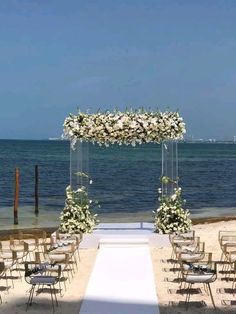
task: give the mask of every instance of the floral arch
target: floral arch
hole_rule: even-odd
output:
[[[177,181],[177,149],[173,148],[173,142],[177,145],[176,141],[182,139],[186,131],[184,123],[178,112],[145,111],[144,109],[137,109],[139,110],[122,112],[116,110],[112,112],[108,111],[91,114],[79,112],[77,116],[71,114],[65,119],[64,126],[64,137],[71,141],[71,155],[70,170],[71,176],[70,185],[67,189],[67,197],[64,209],[60,217],[61,221],[60,229],[63,231],[73,231],[78,230],[84,232],[91,232],[97,222],[96,215],[92,214],[90,210],[92,201],[88,199],[87,184],[88,180],[87,171],[87,159],[84,151],[84,143],[89,142],[107,146],[111,144],[126,145],[132,145],[148,143],[165,143],[162,147],[162,178],[166,179],[162,181],[162,197],[170,198],[175,192],[174,187]],[[160,218],[159,209],[154,213],[155,219],[155,224],[160,225],[160,219],[165,220],[166,216]],[[171,230],[175,230],[177,225],[167,229],[163,228],[163,232]],[[178,194],[173,197],[178,200]],[[76,181],[72,182],[76,175]]]
[[[80,113],[77,115],[71,115],[65,119],[64,126],[64,133],[65,137],[71,140],[72,146],[79,140],[84,141],[89,141],[101,145],[118,144],[133,145],[154,142],[159,143],[165,140],[175,140],[182,139],[185,132],[185,124],[180,116],[178,112],[158,112],[147,111],[141,110],[125,112],[116,111],[112,112],[108,111],[104,113],[99,112],[95,114]]]

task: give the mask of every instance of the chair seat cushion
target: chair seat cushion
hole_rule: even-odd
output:
[[[60,262],[65,260],[65,255],[63,254],[50,254],[49,256],[50,260],[56,262]]]
[[[197,274],[188,274],[186,277],[185,281],[189,283],[209,283],[215,281],[216,278],[214,273],[199,273]]]
[[[196,261],[203,258],[204,256],[204,254],[200,253],[182,253],[180,257],[181,260],[184,261]]]
[[[52,276],[33,276],[35,277],[31,277],[30,283],[33,284],[43,284],[52,285],[56,283],[57,278]]]

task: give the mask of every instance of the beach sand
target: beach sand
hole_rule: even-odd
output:
[[[171,255],[171,247],[161,247],[155,247],[150,249],[153,262],[154,275],[156,284],[160,310],[161,314],[205,313],[209,314],[214,313],[227,313],[232,314],[236,312],[236,296],[233,295],[231,290],[232,282],[223,280],[223,274],[218,272],[218,277],[216,281],[211,284],[213,296],[218,310],[213,309],[210,298],[206,293],[201,284],[197,284],[195,288],[202,288],[197,290],[200,293],[191,295],[189,309],[186,311],[184,303],[185,295],[178,293],[179,284],[176,280],[178,274],[172,270],[173,266],[168,260]],[[74,313],[78,314],[81,303],[96,256],[97,250],[91,248],[89,249],[80,249],[81,259],[79,263],[79,268],[74,277],[71,283],[67,284],[67,290],[63,292],[63,297],[58,296],[59,306],[54,313]],[[205,241],[206,247],[206,252],[213,252],[213,260],[219,260],[221,252],[218,241],[218,230],[236,230],[236,220],[211,223],[194,225],[193,228],[201,239],[201,241]],[[0,312],[6,314],[18,314],[25,313],[26,305],[30,286],[23,280],[18,279],[13,281],[15,282],[15,288],[11,288],[8,294],[0,289],[3,303],[0,306]],[[49,293],[41,293],[34,297],[32,308],[27,311],[30,313],[52,313],[50,297]],[[4,286],[5,280],[1,279],[0,286]]]
[[[191,295],[189,308],[186,312],[185,301],[186,294],[180,294],[179,287],[180,284],[177,279],[178,273],[173,271],[173,264],[168,261],[170,258],[172,249],[169,247],[158,247],[151,249],[157,292],[160,306],[160,313],[163,314],[204,313],[225,313],[230,314],[236,313],[236,297],[232,292],[232,281],[225,281],[224,276],[221,272],[222,266],[219,265],[218,270],[217,280],[211,284],[213,296],[217,309],[215,310],[212,305],[210,297],[204,290],[202,284],[195,284],[193,287],[194,289]],[[218,240],[218,231],[236,231],[236,221],[231,221],[224,221],[213,223],[200,224],[193,226],[196,235],[200,237],[201,241],[205,241],[205,252],[213,252],[213,260],[216,261],[220,260],[221,252]],[[201,288],[198,292],[197,288]]]

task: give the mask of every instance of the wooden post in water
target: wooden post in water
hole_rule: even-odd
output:
[[[17,225],[18,223],[18,214],[19,198],[19,181],[20,173],[19,168],[15,168],[15,186],[14,203],[14,224]]]
[[[39,182],[38,177],[39,179],[38,172],[38,165],[36,165],[35,168],[35,215],[38,215],[39,211],[39,197],[38,190],[39,184],[38,184]]]

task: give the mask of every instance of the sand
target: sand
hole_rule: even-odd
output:
[[[220,273],[221,267],[219,267],[217,280],[211,285],[214,298],[217,307],[217,311],[213,309],[210,298],[206,293],[201,284],[197,284],[195,293],[191,296],[189,308],[186,312],[184,303],[185,295],[179,293],[179,284],[177,280],[177,273],[172,270],[173,264],[168,261],[171,255],[171,247],[156,247],[150,249],[152,258],[155,279],[161,314],[204,313],[236,313],[236,298],[231,291],[232,281],[224,281],[224,275]],[[80,249],[81,259],[79,263],[79,268],[70,284],[67,284],[67,290],[63,292],[63,297],[58,296],[59,306],[54,313],[74,313],[78,314],[81,303],[96,256],[96,249]],[[1,287],[5,285],[5,280],[0,280],[0,291],[3,303],[0,306],[0,312],[6,314],[18,314],[25,313],[27,299],[30,286],[22,278],[22,282],[20,279],[14,280],[16,286],[10,289],[7,295],[6,291],[2,291]],[[218,242],[218,230],[236,230],[236,221],[231,221],[224,221],[213,223],[195,225],[193,228],[202,241],[205,241],[207,252],[213,252],[213,260],[219,260],[221,252]],[[34,297],[33,304],[28,311],[30,313],[52,313],[50,297],[49,293],[41,293]]]

